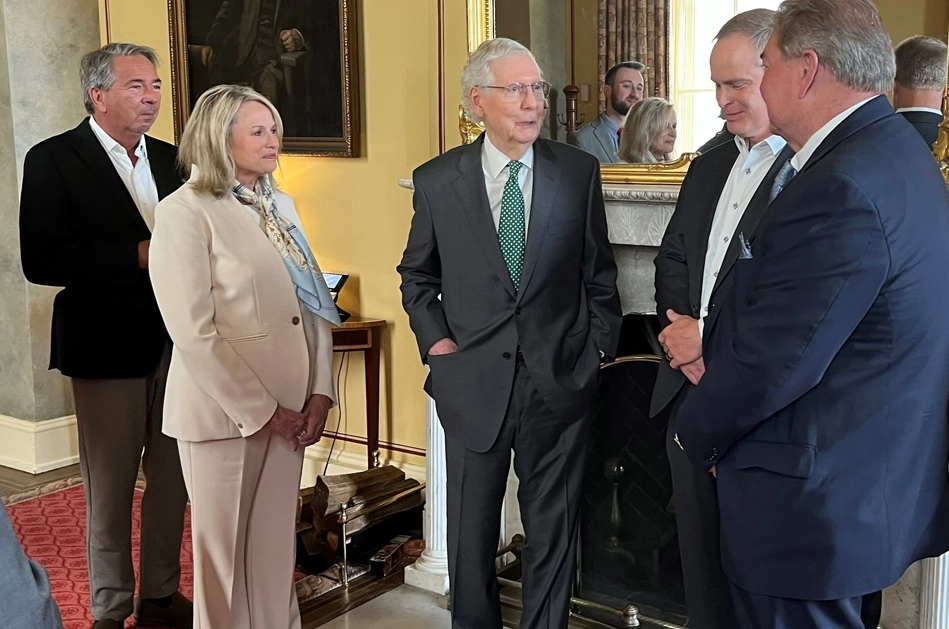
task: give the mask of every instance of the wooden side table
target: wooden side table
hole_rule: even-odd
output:
[[[354,316],[342,323],[341,327],[332,330],[334,352],[362,352],[364,356],[366,397],[367,427],[367,450],[368,468],[378,467],[379,463],[379,428],[380,352],[381,334],[387,325],[385,320],[366,319]]]

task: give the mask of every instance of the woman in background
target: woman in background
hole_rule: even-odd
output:
[[[191,503],[195,590],[194,629],[299,629],[301,622],[294,587],[296,505],[305,448],[321,438],[329,409],[334,405],[331,323],[339,325],[337,311],[304,235],[291,197],[276,189],[273,178],[283,133],[280,115],[268,100],[247,86],[220,85],[201,95],[181,137],[178,161],[192,172],[189,182],[158,204],[150,252],[150,273],[158,305],[174,343],[164,408],[163,431],[178,440],[181,463]]]
[[[642,100],[629,110],[623,129],[618,154],[620,159],[628,163],[652,163],[669,161],[674,148],[677,135],[676,128],[676,114],[673,105],[663,98],[651,97]]]

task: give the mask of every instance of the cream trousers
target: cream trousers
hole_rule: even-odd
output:
[[[185,482],[190,497],[194,562],[194,629],[300,629],[301,621],[293,580],[295,565],[295,515],[304,454],[302,448],[295,452],[287,441],[265,427],[249,437],[200,442],[179,441],[178,445]]]

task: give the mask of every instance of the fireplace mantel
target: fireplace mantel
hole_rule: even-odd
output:
[[[656,309],[654,298],[654,260],[663,235],[674,210],[678,194],[678,186],[663,186],[628,184],[604,185],[604,197],[610,241],[613,245],[618,271],[617,285],[619,292],[623,314],[654,314]]]

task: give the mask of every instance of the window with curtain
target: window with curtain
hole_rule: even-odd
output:
[[[693,152],[722,128],[723,122],[719,117],[719,108],[716,102],[714,85],[710,78],[709,60],[714,38],[721,26],[733,16],[744,11],[757,8],[777,9],[782,0],[672,0],[671,7],[672,46],[670,52],[671,98],[677,112],[678,128],[677,152]]]

